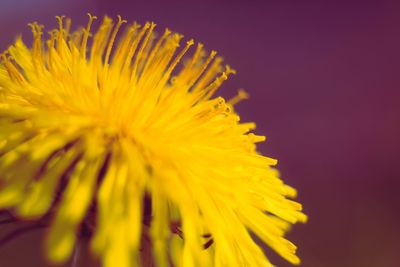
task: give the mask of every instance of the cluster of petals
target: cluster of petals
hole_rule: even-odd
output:
[[[49,260],[56,263],[66,262],[71,256],[84,228],[87,230],[91,252],[100,258],[105,267],[117,266],[122,267],[145,266],[152,260],[158,266],[272,266],[262,249],[253,239],[253,234],[290,262],[297,264],[300,260],[295,254],[296,247],[283,237],[291,225],[306,220],[300,204],[291,200],[297,192],[282,182],[274,167],[276,160],[263,156],[256,151],[256,144],[265,138],[252,133],[255,123],[242,123],[234,108],[235,103],[248,96],[242,91],[228,101],[216,95],[217,90],[234,70],[222,64],[222,60],[214,51],[207,53],[200,42],[192,51],[193,39],[180,46],[183,36],[168,30],[157,36],[154,23],[130,24],[118,17],[117,22],[105,16],[95,32],[91,27],[97,17],[91,16],[86,27],[71,31],[71,20],[57,16],[59,27],[50,31],[45,39],[43,27],[37,23],[32,23],[33,42],[31,47],[26,46],[20,36],[1,57],[0,70],[0,209],[10,211],[17,219],[34,221],[50,217],[45,245]]]

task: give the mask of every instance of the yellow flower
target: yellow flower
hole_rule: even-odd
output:
[[[207,54],[200,43],[187,60],[181,60],[194,43],[192,39],[182,48],[178,48],[182,36],[167,30],[157,38],[154,32],[155,24],[147,23],[141,27],[136,23],[126,26],[121,38],[116,38],[125,21],[119,17],[116,23],[106,16],[95,34],[91,34],[91,26],[96,17],[90,15],[88,26],[70,33],[71,20],[58,17],[59,28],[50,31],[48,40],[43,41],[43,26],[36,23],[30,25],[34,36],[32,48],[27,47],[20,37],[2,56],[0,71],[0,208],[11,211],[19,219],[39,220],[45,216],[52,217],[45,245],[49,259],[57,264],[70,258],[80,233],[85,232],[90,239],[90,250],[101,259],[105,267],[144,266],[142,249],[150,248],[157,266],[264,266],[272,266],[250,234],[254,234],[292,264],[299,264],[295,246],[283,237],[291,224],[305,221],[306,217],[301,211],[301,205],[288,199],[296,196],[296,191],[282,182],[272,167],[277,161],[256,153],[255,143],[264,141],[264,137],[253,134],[255,123],[241,123],[232,106],[247,96],[243,91],[229,101],[214,96],[216,91],[234,70],[221,65],[222,60],[213,52]]]

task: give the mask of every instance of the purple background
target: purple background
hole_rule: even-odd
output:
[[[91,0],[87,1],[21,0],[0,0],[0,47],[3,51],[18,33],[30,34],[26,24],[35,20],[54,26],[54,15],[70,15],[76,24],[87,22],[85,12],[89,11],[99,16],[106,14],[114,16],[120,14],[125,18],[143,23],[147,20],[155,20],[160,31],[167,27],[204,43],[208,48],[217,50],[239,72],[223,86],[222,94],[230,95],[243,86],[253,97],[238,107],[243,121],[257,121],[258,133],[267,135],[267,142],[258,146],[262,153],[279,159],[279,167],[285,181],[299,189],[299,199],[310,218],[308,224],[296,226],[289,236],[299,247],[299,254],[305,267],[400,267],[399,222],[400,186],[398,167],[400,143],[400,70],[400,1],[348,1],[344,3],[323,1],[221,0],[175,1]],[[0,266],[44,266],[40,253],[40,231],[27,234],[0,248]],[[276,264],[282,266],[291,266],[267,251]],[[1,234],[12,228],[1,226]]]

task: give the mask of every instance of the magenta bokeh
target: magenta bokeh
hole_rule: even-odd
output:
[[[222,95],[231,95],[239,88],[245,88],[252,98],[238,107],[243,121],[256,121],[258,126],[257,132],[267,136],[267,142],[258,147],[262,153],[278,159],[283,179],[298,189],[299,197],[309,218],[309,224],[296,226],[288,236],[299,246],[299,254],[305,267],[400,267],[399,241],[400,229],[397,224],[400,219],[400,179],[399,175],[400,131],[400,1],[394,1],[295,1],[249,0],[164,1],[104,0],[72,1],[32,0],[0,0],[0,49],[5,49],[20,31],[29,36],[28,22],[35,21],[55,25],[54,15],[69,15],[77,25],[85,23],[88,10],[99,16],[121,14],[124,18],[142,23],[148,20],[156,21],[160,32],[165,26],[205,44],[207,48],[216,50],[239,72],[223,86]],[[40,233],[31,233],[0,248],[0,266],[9,266],[43,266],[40,256]],[[291,266],[268,251],[277,266]],[[8,229],[2,228],[0,234]]]

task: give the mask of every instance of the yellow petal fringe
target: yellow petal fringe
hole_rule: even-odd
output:
[[[76,243],[81,226],[90,216],[95,206],[95,224],[91,240],[91,251],[101,258],[105,267],[124,267],[143,266],[145,261],[141,252],[151,250],[157,266],[272,266],[260,247],[253,241],[250,232],[256,235],[284,258],[297,265],[301,260],[295,255],[296,247],[283,237],[293,223],[307,221],[300,204],[288,199],[296,196],[296,191],[282,182],[272,167],[277,161],[258,154],[254,144],[266,139],[249,132],[255,128],[254,123],[241,123],[232,106],[249,96],[243,91],[229,101],[213,96],[226,79],[236,72],[228,66],[221,66],[222,60],[214,51],[207,53],[200,42],[191,55],[183,59],[195,42],[191,40],[180,46],[182,36],[167,29],[159,37],[154,31],[155,23],[123,25],[128,22],[119,17],[117,23],[106,16],[93,35],[92,26],[97,17],[90,15],[87,27],[70,32],[71,20],[57,16],[59,27],[50,31],[48,39],[43,41],[43,26],[36,23],[30,24],[34,36],[32,47],[26,47],[21,37],[1,56],[0,75],[0,208],[9,210],[22,219],[36,220],[49,213],[53,217],[46,244],[49,259],[58,264],[69,259]],[[144,195],[150,196],[152,204],[151,225],[143,225]],[[180,236],[172,232],[170,226],[178,221]]]

